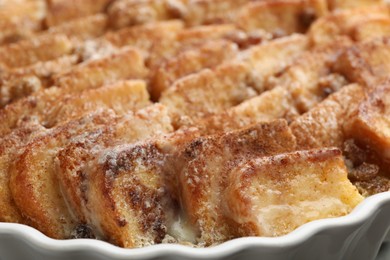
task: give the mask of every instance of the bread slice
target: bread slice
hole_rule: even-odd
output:
[[[30,38],[36,32],[42,29],[42,22],[46,15],[46,1],[42,0],[33,1],[23,0],[16,0],[14,1],[2,1],[2,4],[0,12],[0,45],[5,44],[17,42],[17,41]]]
[[[78,62],[78,58],[77,55],[66,55],[53,60],[34,63],[34,64],[25,67],[21,67],[9,70],[3,73],[0,77],[0,108],[6,105],[43,89],[51,86],[53,80],[53,76],[68,70]]]
[[[300,226],[310,221],[326,218],[339,217],[347,214],[364,199],[347,178],[347,172],[340,150],[331,148],[289,153],[249,160],[233,169],[226,181],[228,185],[221,199],[225,207],[224,215],[231,219],[230,229],[234,231],[234,236],[267,236],[272,237],[284,235],[291,232]]]
[[[198,26],[185,28],[185,29],[178,32],[176,38],[179,42],[183,44],[187,44],[191,42],[196,42],[208,40],[213,40],[220,39],[229,35],[233,33],[237,32],[238,28],[235,24],[229,23],[231,24],[220,24],[200,25]]]
[[[207,133],[218,133],[238,129],[256,123],[283,118],[290,122],[303,113],[307,111],[324,99],[328,95],[344,86],[346,82],[343,77],[335,74],[330,74],[330,67],[337,57],[343,47],[336,44],[336,46],[305,53],[299,56],[283,73],[279,78],[274,79],[274,83],[275,87],[255,97],[247,99],[238,105],[227,109],[219,113],[190,121],[178,122],[182,127],[195,126]],[[272,82],[270,79],[267,86],[272,87]]]
[[[108,28],[108,17],[104,14],[97,14],[89,16],[83,17],[65,22],[56,26],[51,27],[44,33],[55,34],[63,34],[70,38],[71,40],[82,41],[99,37],[105,33]]]
[[[56,155],[60,148],[67,144],[72,136],[101,127],[109,122],[114,114],[102,111],[65,124],[34,140],[24,147],[20,155],[12,158],[13,162],[9,169],[10,175],[10,181],[9,183],[13,198],[16,204],[23,216],[30,225],[38,229],[48,236],[60,239],[69,238],[77,222],[70,213],[62,195],[56,176],[54,160]]]
[[[32,38],[32,39],[22,41],[8,45],[0,47],[0,65],[6,68],[12,68],[26,66],[33,64],[40,61],[45,61],[52,60],[64,55],[70,54],[73,49],[73,45],[69,39],[65,35],[57,34],[51,35],[44,35]]]
[[[71,91],[78,91],[87,89],[100,87],[100,86],[111,83],[117,80],[132,79],[140,79],[146,76],[146,70],[143,57],[137,49],[130,47],[126,47],[112,54],[99,58],[101,59],[90,60],[80,64],[69,71],[59,74],[54,77],[54,85],[61,88],[65,88]]]
[[[84,201],[88,223],[96,230],[99,236],[119,246],[129,248],[147,246],[161,242],[168,231],[168,227],[173,219],[174,209],[173,203],[165,184],[163,168],[164,156],[154,142],[142,142],[131,145],[123,145],[109,149],[87,165],[84,170],[89,178],[83,181],[82,197]]]
[[[3,166],[1,170],[3,177],[2,181],[8,184],[8,172],[9,166],[23,146],[32,140],[37,136],[43,136],[47,130],[41,125],[43,124],[47,127],[51,127],[63,124],[68,121],[105,108],[107,109],[111,108],[119,114],[125,114],[129,112],[149,105],[149,97],[147,92],[145,83],[141,81],[125,81],[97,89],[89,90],[82,93],[78,96],[73,96],[63,97],[61,105],[50,111],[51,115],[46,115],[46,119],[40,121],[36,120],[31,120],[23,121],[13,130],[9,134],[4,136],[4,142],[0,159]],[[10,216],[3,212],[0,213],[0,218],[8,219],[13,217],[16,222],[20,222],[21,218],[17,219],[16,214],[17,210],[11,210],[13,205],[9,195],[6,194],[8,185],[1,191],[4,191],[3,197],[5,201],[0,203],[5,211],[9,211],[9,214],[15,214]]]
[[[188,1],[182,0],[149,0],[145,1],[124,0],[116,1],[108,8],[108,14],[110,18],[110,25],[115,29],[136,25],[159,21],[174,19],[178,19],[182,18],[187,10],[185,3]]]
[[[390,39],[386,37],[381,39],[377,39],[352,46],[345,51],[339,58],[334,67],[334,70],[344,75],[350,81],[369,87],[373,87],[388,77],[388,73],[390,70],[390,64],[388,60],[390,56]]]
[[[195,74],[190,75],[175,82],[170,88],[163,92],[161,97],[160,102],[172,108],[178,115],[199,118],[214,113],[219,113],[230,107],[237,105],[243,101],[255,95],[254,89],[261,93],[264,89],[268,78],[280,72],[287,67],[308,47],[306,38],[301,36],[296,35],[290,37],[250,48],[241,54],[233,61],[224,63],[212,70],[206,69]],[[273,54],[280,49],[284,50],[277,55]],[[281,58],[287,61],[282,64],[279,62]]]
[[[165,105],[175,113],[180,116],[187,116],[191,118],[198,118],[210,114],[220,112],[227,108],[234,106],[255,95],[255,91],[246,83],[248,69],[246,65],[241,63],[229,63],[220,66],[213,70],[205,69],[196,74],[193,74],[183,78],[178,81],[161,95],[160,102]]]
[[[356,27],[360,24],[374,20],[383,18],[384,19],[389,18],[389,9],[385,6],[373,6],[371,7],[364,7],[346,10],[337,11],[330,14],[322,17],[313,23],[308,33],[308,35],[315,46],[324,46],[336,41],[339,36],[342,35],[350,37],[353,37],[353,33]]]
[[[151,95],[154,100],[158,100],[162,92],[170,87],[178,79],[206,68],[213,68],[227,60],[231,59],[238,54],[238,47],[237,45],[226,40],[216,40],[212,41],[208,41],[192,48],[179,52],[174,58],[165,60],[152,72],[151,81]]]
[[[173,37],[184,28],[183,22],[179,20],[174,20],[172,21],[168,21],[158,22],[130,27],[124,28],[120,30],[111,32],[105,34],[104,39],[116,46],[121,47],[128,45],[130,45],[146,51],[150,50],[155,41],[163,40],[167,38],[169,39]]]
[[[295,64],[293,63],[301,62],[301,56],[310,49],[309,43],[307,37],[299,34],[295,34],[290,36],[277,39],[257,45],[255,45],[242,52],[238,55],[237,60],[247,63],[251,70],[250,74],[252,78],[253,84],[257,91],[261,93],[268,88],[268,81],[274,76],[282,74],[290,66]],[[302,57],[303,60],[306,57]]]
[[[197,129],[184,129],[165,135],[132,144],[126,144],[109,148],[96,155],[92,161],[82,168],[81,186],[79,191],[83,212],[88,224],[95,230],[97,235],[111,242],[124,247],[138,247],[158,243],[166,236],[179,242],[195,242],[191,236],[178,236],[173,239],[171,235],[178,234],[175,223],[178,219],[177,205],[178,194],[177,181],[175,173],[177,162],[175,155],[191,140],[199,135]],[[117,134],[125,138],[127,133]],[[82,147],[74,148],[78,151],[82,151]],[[146,120],[142,125],[149,124]],[[89,144],[85,145],[88,150]],[[101,138],[105,138],[103,133]],[[70,166],[70,170],[74,169]]]
[[[353,30],[352,35],[353,39],[359,42],[362,42],[372,40],[376,38],[381,38],[390,36],[390,17],[380,17],[376,18],[373,18],[367,21],[362,21],[356,24],[355,28]]]
[[[86,132],[78,136],[74,136],[70,142],[58,153],[57,160],[57,172],[59,181],[65,198],[68,202],[69,206],[81,223],[86,223],[85,210],[82,198],[83,182],[89,179],[88,172],[83,170],[83,167],[98,157],[99,153],[103,150],[121,144],[130,144],[161,135],[173,131],[170,118],[167,109],[159,104],[157,104],[138,111],[134,114],[130,113],[115,119],[107,125],[96,131]]]
[[[57,116],[63,120],[69,120],[80,115],[79,112],[89,112],[96,108],[97,104],[111,107],[118,111],[124,111],[122,104],[116,102],[124,101],[129,102],[127,106],[134,107],[134,101],[139,101],[143,104],[149,104],[148,97],[145,87],[145,84],[139,81],[120,83],[112,87],[108,87],[114,92],[108,94],[106,89],[86,91],[81,96],[77,96],[73,98],[69,98],[69,96],[83,91],[85,85],[69,85],[68,89],[65,85],[63,88],[53,87],[34,94],[24,99],[22,99],[8,106],[4,109],[0,111],[0,117],[3,123],[0,126],[0,136],[4,136],[18,126],[18,122],[22,120],[28,120],[32,119],[37,120],[42,124],[50,127],[55,125],[55,122],[59,122]],[[90,68],[85,70],[89,70],[95,73],[100,73],[99,67],[92,67],[96,63],[92,63]],[[62,105],[60,101],[67,101],[69,105],[64,107],[61,115],[58,114]],[[93,81],[88,82],[87,75],[77,74],[81,77],[84,77],[86,84],[93,84]],[[113,71],[118,70],[124,70],[118,64],[118,68],[113,67],[109,68]],[[111,64],[102,64],[100,60],[96,65],[104,66]],[[91,99],[89,103],[79,98]],[[134,96],[128,95],[132,91],[134,91]],[[107,78],[102,77],[101,80],[107,80]],[[131,71],[124,71],[131,74]],[[115,76],[113,72],[110,76]],[[66,117],[71,115],[71,119]],[[126,96],[122,95],[126,92]],[[73,79],[69,77],[70,80],[75,80]],[[115,59],[112,63],[115,63]]]
[[[223,212],[222,204],[224,199],[222,194],[229,184],[228,180],[232,169],[242,162],[252,158],[256,158],[295,150],[295,140],[288,127],[286,121],[280,120],[267,123],[258,124],[241,130],[230,132],[226,134],[204,137],[199,138],[194,140],[185,147],[176,160],[177,163],[181,204],[186,216],[193,227],[196,227],[199,235],[198,240],[206,245],[210,245],[230,239],[233,237]]]
[[[371,150],[375,151],[377,156],[387,163],[390,161],[390,86],[386,83],[378,87],[367,95],[368,96],[360,105],[356,116],[348,132],[348,136],[353,138],[361,144],[368,146]]]
[[[10,175],[9,172],[9,168],[13,161],[24,145],[25,145],[35,138],[46,133],[46,129],[36,122],[30,121],[24,123],[17,129],[1,139],[0,144],[0,222],[26,223],[15,203],[12,196],[9,186]]]
[[[145,82],[140,80],[129,80],[125,81],[120,81],[95,89],[90,89],[82,92],[78,95],[69,95],[63,98],[60,106],[57,106],[56,109],[51,109],[50,114],[48,114],[42,123],[47,127],[51,127],[81,116],[86,113],[95,111],[101,109],[110,109],[119,115],[124,115],[130,111],[135,111],[151,104],[149,98]]]
[[[290,126],[292,131],[296,137],[298,148],[303,150],[326,147],[335,147],[342,148],[347,138],[347,131],[353,121],[359,105],[365,98],[365,93],[364,88],[357,84],[353,84],[344,87],[337,92],[332,94],[323,101],[304,114],[293,121]]]
[[[357,8],[368,7],[374,5],[378,5],[383,3],[383,1],[379,0],[328,0],[330,10],[347,9]]]
[[[192,127],[196,127],[205,135],[216,134],[231,131],[250,126],[250,125],[262,122],[269,122],[281,118],[292,120],[292,118],[299,116],[299,112],[296,108],[293,100],[288,90],[282,87],[276,87],[273,89],[265,92],[258,96],[249,99],[236,106],[229,108],[226,110],[219,113],[203,117],[199,119],[188,122],[182,122],[182,128]]]
[[[185,14],[184,19],[187,25],[192,26],[206,24],[219,24],[223,23],[234,22],[237,13],[242,6],[250,2],[250,0],[197,0],[193,1],[188,1],[187,8],[188,12]]]
[[[294,100],[296,107],[300,113],[304,113],[321,101],[328,95],[336,91],[348,83],[339,75],[332,73],[332,68],[340,54],[352,43],[344,38],[340,38],[336,43],[322,48],[317,48],[310,52],[304,53],[294,61],[292,65],[288,68],[285,71],[280,77],[275,79],[273,84],[276,86],[281,86],[287,89]]]
[[[88,16],[96,14],[104,11],[108,5],[112,0],[86,0],[82,1],[72,0],[49,0],[48,3],[47,15],[45,19],[45,23],[47,27],[50,27],[61,24],[70,20]]]
[[[280,36],[285,36],[294,33],[305,33],[308,29],[314,20],[328,13],[326,0],[277,0],[275,1],[254,1],[242,7],[235,18],[237,25],[247,31],[249,31],[262,29],[275,35]]]

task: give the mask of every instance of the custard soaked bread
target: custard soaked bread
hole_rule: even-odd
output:
[[[210,246],[243,236],[281,236],[310,221],[346,215],[365,197],[390,190],[389,165],[389,131],[388,42],[390,18],[389,6],[381,1],[295,0],[144,0],[101,0],[97,1],[37,0],[6,0],[0,2],[0,221],[27,224],[56,239],[98,238],[128,249],[162,243],[177,243],[200,247]]]

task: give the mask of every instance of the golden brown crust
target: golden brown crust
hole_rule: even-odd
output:
[[[347,178],[347,170],[343,162],[340,150],[336,149],[319,149],[321,150],[302,151],[254,159],[234,169],[228,180],[230,184],[224,193],[225,213],[231,220],[230,225],[236,236],[279,236],[289,233],[301,225],[318,218],[337,217],[348,213],[363,199]]]
[[[0,216],[0,221],[3,222],[26,223],[15,203],[10,190],[9,185],[10,176],[9,167],[13,164],[13,160],[20,151],[24,145],[28,143],[36,137],[45,133],[45,129],[40,125],[35,122],[26,122],[19,128],[1,139],[0,146]]]
[[[388,71],[390,71],[390,65],[386,62],[390,56],[390,39],[386,37],[354,45],[346,49],[346,50],[339,58],[335,65],[335,70],[344,75],[352,82],[358,83],[369,88],[375,86],[388,77]]]
[[[173,131],[167,109],[160,105],[154,105],[139,111],[135,114],[129,113],[124,116],[116,118],[107,125],[96,131],[83,133],[82,135],[74,136],[71,142],[60,151],[57,157],[57,166],[58,178],[66,199],[80,221],[85,223],[86,219],[83,208],[82,199],[82,185],[85,180],[89,178],[88,172],[83,171],[83,167],[91,161],[97,158],[99,152],[110,147],[123,143],[133,143],[165,133]]]
[[[142,143],[140,144],[119,146],[104,153],[85,169],[90,177],[84,195],[89,221],[105,237],[115,244],[125,247],[140,247],[161,242],[166,234],[172,208],[169,194],[165,188],[163,174],[160,165],[163,160],[163,155],[153,143]]]
[[[319,46],[324,46],[336,41],[339,36],[342,35],[347,36],[352,38],[354,32],[361,23],[367,22],[378,19],[383,18],[385,19],[389,17],[389,9],[385,6],[381,6],[375,5],[371,7],[364,7],[353,9],[334,12],[315,21],[309,30],[308,35],[314,45]]]
[[[291,123],[290,127],[297,139],[298,148],[304,150],[325,147],[342,147],[347,137],[347,131],[351,128],[351,124],[356,113],[359,105],[365,98],[365,90],[360,86],[355,84],[343,87],[341,90],[331,95],[306,113],[299,117]]]
[[[208,245],[215,243],[224,241],[232,237],[222,212],[221,203],[223,200],[222,193],[228,184],[226,181],[230,174],[231,169],[250,158],[260,157],[275,154],[286,151],[291,151],[295,149],[295,140],[284,120],[267,123],[258,124],[252,127],[223,135],[219,135],[199,138],[188,144],[180,155],[178,173],[181,203],[190,222],[198,228],[200,233],[200,240]]]
[[[390,88],[388,82],[369,93],[367,98],[359,106],[357,114],[351,127],[348,132],[348,136],[354,138],[359,142],[369,146],[373,150],[374,150],[381,159],[386,162],[390,162],[390,144],[389,140],[390,134],[390,122],[389,118],[390,108]]]
[[[92,130],[107,123],[110,117],[110,113],[102,112],[101,113],[93,114],[81,119],[70,122],[58,128],[54,129],[45,135],[36,139],[25,147],[22,153],[14,158],[13,163],[10,167],[10,188],[16,204],[30,224],[49,236],[62,239],[69,238],[72,231],[76,223],[69,211],[61,193],[56,177],[54,165],[54,158],[59,149],[68,142],[71,137],[76,134]]]
[[[277,0],[275,1],[256,1],[249,3],[241,8],[241,9],[238,13],[236,18],[238,26],[246,31],[262,29],[277,36],[282,36],[289,35],[293,33],[305,33],[313,21],[328,13],[326,0]]]
[[[231,59],[238,54],[238,46],[225,40],[216,40],[214,41],[209,41],[190,49],[180,52],[172,59],[168,59],[157,67],[154,73],[152,71],[151,88],[151,94],[154,100],[158,100],[162,92],[171,87],[172,83],[183,77],[197,72],[205,68],[212,68],[227,60]]]
[[[111,83],[118,80],[131,79],[142,79],[146,74],[146,69],[144,64],[144,60],[141,54],[137,49],[131,47],[127,47],[109,55],[101,57],[101,58],[84,62],[73,68],[70,71],[59,74],[54,78],[54,85],[61,88],[65,88],[71,91],[78,91],[93,88],[97,88],[103,85]]]
[[[192,118],[198,118],[209,114],[221,112],[225,109],[237,105],[246,99],[255,95],[255,91],[245,83],[248,76],[248,67],[242,63],[228,63],[220,66],[213,70],[205,69],[198,73],[183,78],[173,84],[170,88],[163,92],[161,97],[160,102],[168,107],[180,116],[188,116]]]
[[[48,0],[48,13],[46,17],[45,22],[47,27],[51,27],[65,22],[70,20],[79,18],[95,14],[104,11],[107,6],[112,0],[85,0],[81,1],[75,0]]]
[[[62,123],[74,118],[80,117],[81,115],[101,109],[112,109],[117,115],[124,115],[130,111],[134,111],[150,105],[149,96],[145,82],[140,80],[129,80],[125,81],[118,81],[112,84],[109,84],[96,89],[90,89],[82,92],[76,96],[71,95],[62,99],[61,106],[59,106],[46,117],[44,123],[46,127],[51,127]]]
[[[45,88],[50,87],[53,81],[53,77],[57,74],[69,69],[77,63],[79,59],[76,55],[66,55],[53,60],[35,63],[29,66],[12,69],[3,73],[0,78],[0,89],[1,93],[0,100],[0,107],[1,107],[20,99]]]
[[[380,0],[328,0],[330,10],[345,9],[347,9],[364,7],[368,7],[374,5],[382,4],[384,2]]]
[[[69,39],[82,41],[90,39],[96,38],[103,35],[106,31],[108,27],[108,19],[106,15],[102,14],[93,15],[65,22],[56,26],[51,27],[44,33],[55,34],[63,34],[71,38]]]
[[[174,19],[179,19],[183,17],[187,10],[185,4],[186,0],[148,0],[144,1],[132,0],[120,0],[115,2],[109,7],[108,14],[110,18],[110,25],[116,29],[139,24],[143,24],[158,21]]]
[[[238,10],[244,5],[250,2],[250,0],[194,0],[189,2],[187,6],[188,11],[185,16],[184,19],[188,25],[195,26],[193,25],[210,24],[218,24],[230,22],[234,21],[236,15]]]
[[[23,39],[28,39],[38,31],[43,29],[42,22],[46,15],[46,1],[42,0],[31,1],[25,0],[16,0],[14,1],[2,1],[1,5],[0,16],[0,45],[5,44],[16,42]]]
[[[27,40],[22,41],[8,45],[0,47],[0,64],[8,68],[12,68],[30,65],[40,61],[46,61],[58,58],[63,55],[70,54],[73,48],[73,46],[69,39],[64,35],[58,34],[60,35],[55,34],[51,35],[44,35]]]

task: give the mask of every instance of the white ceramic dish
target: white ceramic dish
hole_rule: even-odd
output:
[[[66,240],[55,240],[47,237],[33,228],[17,224],[0,223],[0,260],[39,259],[63,259],[82,260],[125,259],[260,259],[273,260],[292,259],[301,260],[305,259],[328,260],[374,260],[378,253],[382,243],[390,240],[390,192],[385,192],[366,199],[349,215],[338,218],[319,220],[304,225],[286,236],[275,238],[269,238],[251,237],[232,240],[211,248],[193,248],[172,244],[163,244],[137,249],[125,249],[117,247],[102,241],[88,239]]]

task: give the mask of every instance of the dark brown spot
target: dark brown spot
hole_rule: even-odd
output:
[[[70,239],[89,238],[94,239],[96,238],[94,233],[92,229],[89,225],[85,224],[80,224],[75,227],[76,228],[72,231]]]

